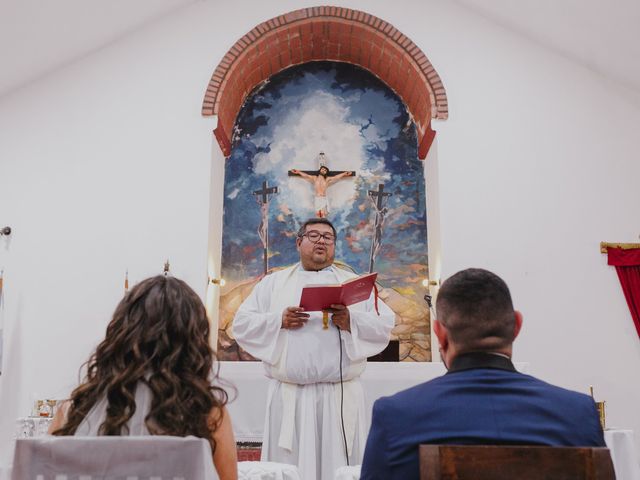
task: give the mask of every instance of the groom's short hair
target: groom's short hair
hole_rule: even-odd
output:
[[[439,291],[436,302],[436,317],[447,329],[451,341],[462,351],[490,351],[510,345],[514,339],[515,314],[509,289],[505,282],[495,274],[486,270],[477,268],[469,268],[453,275],[444,282]]]

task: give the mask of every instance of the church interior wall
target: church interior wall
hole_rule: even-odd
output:
[[[239,8],[237,3],[201,2],[132,34],[97,52],[0,99],[0,221],[15,230],[9,239],[0,238],[0,265],[5,271],[3,372],[0,378],[0,465],[8,463],[15,418],[28,414],[32,399],[65,396],[78,379],[78,368],[102,336],[116,302],[121,298],[126,268],[131,282],[159,272],[168,257],[173,273],[187,281],[205,298],[207,274],[216,274],[219,240],[210,239],[209,214],[221,216],[221,198],[209,184],[223,172],[222,160],[211,132],[216,122],[200,115],[202,96],[215,65],[234,42],[255,25],[278,14],[301,7],[299,2],[255,2]],[[593,385],[599,398],[607,401],[609,425],[640,430],[638,414],[640,345],[615,272],[598,249],[599,241],[637,241],[640,164],[637,160],[637,128],[640,112],[621,92],[591,71],[448,2],[338,2],[342,6],[364,10],[393,24],[425,52],[444,81],[449,101],[449,120],[435,122],[437,158],[437,189],[437,217],[439,246],[430,245],[430,266],[440,265],[442,279],[462,268],[479,265],[499,273],[510,285],[516,306],[525,314],[524,328],[515,345],[515,361],[530,363],[532,373],[557,384],[585,392]]]

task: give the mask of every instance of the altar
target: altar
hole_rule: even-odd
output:
[[[228,407],[232,419],[236,442],[262,442],[269,379],[265,376],[262,362],[220,362],[219,376],[222,380],[233,385],[236,392],[229,388],[230,400]],[[367,420],[366,431],[369,428],[373,403],[378,397],[391,395],[444,374],[446,370],[443,363],[437,362],[369,362],[361,377],[365,398]],[[527,373],[529,367],[529,363],[515,363],[516,370]]]

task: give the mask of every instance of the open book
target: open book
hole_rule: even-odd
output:
[[[348,306],[368,299],[369,298],[377,276],[377,272],[374,272],[351,279],[340,284],[316,285],[308,285],[303,288],[301,296],[300,305],[307,311],[319,311],[330,308],[331,304],[340,304]]]

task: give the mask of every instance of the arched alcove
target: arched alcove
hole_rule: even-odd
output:
[[[313,62],[330,61],[354,65],[373,75],[396,94],[404,106],[415,129],[413,158],[423,160],[429,155],[432,170],[437,161],[430,149],[435,137],[431,124],[432,119],[446,120],[448,116],[448,104],[445,90],[439,76],[424,53],[408,38],[388,23],[367,13],[338,7],[314,7],[299,10],[273,18],[257,26],[245,35],[229,50],[215,70],[209,83],[202,106],[204,116],[217,115],[217,126],[214,132],[220,150],[213,152],[210,237],[209,242],[209,271],[211,277],[221,277],[223,268],[220,260],[223,249],[223,193],[225,189],[224,174],[233,162],[232,145],[237,145],[238,118],[250,95],[260,91],[266,82],[286,70]],[[228,288],[211,288],[208,297],[208,309],[217,328],[224,330],[225,314],[219,312],[219,307],[224,308],[224,302],[220,303],[220,293],[224,296]],[[430,327],[427,319],[427,330],[414,345],[426,350],[426,359],[431,359]],[[433,240],[439,237],[439,226],[429,221],[429,266],[431,262]],[[434,206],[434,190],[426,195]],[[230,163],[222,161],[222,156],[229,157]],[[217,336],[212,330],[214,343]],[[423,195],[423,206],[427,203]]]
[[[386,21],[365,12],[339,7],[322,6],[301,9],[277,16],[258,25],[236,42],[226,54],[215,70],[207,88],[202,107],[203,116],[218,115],[218,125],[214,132],[225,157],[230,154],[233,128],[238,112],[247,97],[257,85],[284,69],[311,61],[329,60],[354,64],[371,72],[397,93],[406,105],[416,125],[418,136],[418,154],[421,159],[425,158],[436,134],[431,127],[431,118],[446,119],[449,113],[446,92],[438,74],[424,53],[407,37]]]

